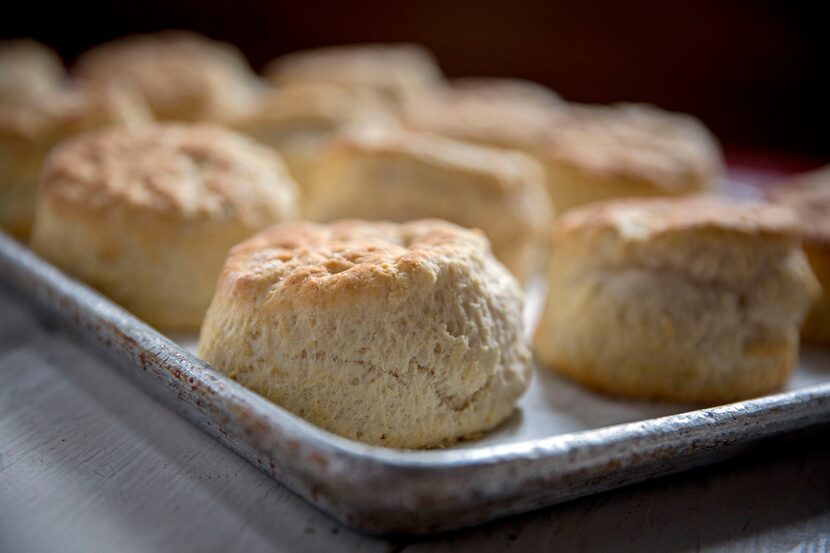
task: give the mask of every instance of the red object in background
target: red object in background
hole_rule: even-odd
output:
[[[725,151],[725,159],[729,178],[735,181],[761,187],[777,184],[785,180],[790,176],[819,168],[828,162],[809,156],[783,153],[779,151],[728,147]]]

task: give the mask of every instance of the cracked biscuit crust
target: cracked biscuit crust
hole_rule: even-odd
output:
[[[402,448],[437,447],[494,427],[512,413],[516,399],[526,390],[530,375],[530,355],[522,339],[522,296],[517,282],[490,254],[486,239],[480,234],[434,219],[400,224],[347,221],[326,225],[303,223],[279,225],[235,247],[227,261],[200,337],[200,356],[221,371],[274,402],[332,432],[367,443]]]

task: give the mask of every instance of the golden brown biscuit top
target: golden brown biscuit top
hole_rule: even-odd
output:
[[[246,112],[230,124],[245,128],[263,126],[286,126],[306,124],[311,125],[338,126],[343,124],[369,122],[391,122],[395,120],[388,106],[374,94],[368,91],[335,85],[319,84],[301,84],[275,88],[261,94]]]
[[[553,91],[532,82],[515,79],[481,78],[465,78],[452,80],[447,86],[409,96],[403,104],[401,117],[405,125],[413,129],[432,132],[453,137],[507,147],[535,147],[549,130],[551,112],[561,110],[565,104]]]
[[[147,213],[168,214],[174,219],[223,218],[239,215],[269,221],[264,195],[289,195],[285,203],[293,201],[294,188],[279,159],[271,150],[245,137],[219,127],[203,125],[153,124],[131,128],[112,128],[79,136],[59,146],[48,158],[42,176],[42,193],[57,205],[67,205],[93,212],[106,212],[116,206]]]
[[[276,59],[266,66],[264,72],[275,84],[282,85],[302,83],[324,83],[373,88],[388,92],[400,92],[411,87],[419,87],[440,81],[441,74],[433,57],[428,50],[413,44],[365,44],[322,48],[291,53]]]
[[[598,277],[631,275],[643,271],[651,271],[685,280],[690,284],[708,289],[715,287],[732,292],[738,300],[757,292],[757,287],[773,278],[784,277],[787,282],[797,283],[812,294],[817,291],[817,284],[800,246],[800,238],[794,213],[788,209],[761,203],[738,203],[716,198],[685,198],[681,199],[635,199],[593,204],[567,212],[555,225],[552,243],[553,255],[575,256],[586,267],[592,267]],[[550,267],[557,267],[555,259]]]
[[[4,102],[27,97],[33,95],[41,95],[49,92],[63,85],[66,78],[66,73],[60,58],[53,50],[44,45],[29,39],[17,39],[0,42],[0,101]]]
[[[152,34],[129,36],[92,48],[80,57],[73,68],[78,79],[99,84],[116,84],[140,91],[160,118],[176,118],[183,109],[204,117],[223,116],[226,109],[235,109],[249,101],[256,87],[255,78],[243,54],[230,44],[214,41],[194,33],[182,31],[165,31]]]
[[[791,210],[761,203],[740,203],[712,197],[690,197],[678,199],[635,199],[617,200],[587,205],[567,212],[555,225],[554,237],[559,238],[570,235],[595,233],[610,230],[626,241],[640,242],[662,235],[710,230],[764,236],[776,236],[793,238],[797,236],[797,224],[794,214]]]
[[[806,241],[813,244],[830,247],[830,164],[820,169],[803,174],[783,183],[769,193],[769,198],[774,202],[788,207],[794,210],[797,214],[802,233]]]
[[[544,182],[541,168],[535,160],[523,153],[487,147],[430,134],[411,131],[402,128],[372,126],[355,129],[337,136],[331,146],[329,153],[351,154],[410,159],[425,164],[444,167],[451,171],[487,176],[491,178],[471,180],[476,186],[486,187],[498,192],[508,192],[526,187],[528,181]],[[468,180],[459,179],[459,184],[468,183]]]
[[[578,106],[560,112],[552,124],[543,155],[553,160],[602,177],[625,178],[644,180],[664,189],[675,191],[698,188],[700,179],[709,180],[719,173],[722,164],[720,150],[714,138],[699,121],[690,116],[662,111],[652,106],[631,104],[620,104],[612,106]]]
[[[0,137],[6,139],[50,143],[85,130],[110,124],[134,124],[150,120],[151,116],[142,101],[134,95],[118,88],[94,89],[76,86],[57,89],[47,94],[34,94],[8,102],[0,101]]]
[[[239,244],[231,251],[220,278],[218,293],[266,303],[273,297],[318,303],[323,307],[338,301],[351,301],[366,292],[389,293],[391,301],[396,289],[435,283],[439,264],[463,263],[471,257],[489,255],[489,243],[480,231],[469,230],[444,221],[426,219],[399,224],[384,222],[345,220],[327,225],[304,222],[279,224]]]

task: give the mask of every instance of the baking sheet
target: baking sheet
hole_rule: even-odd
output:
[[[612,397],[591,392],[572,381],[536,365],[530,386],[519,402],[517,410],[506,422],[476,440],[458,442],[445,449],[475,449],[526,442],[574,432],[589,430],[683,413],[699,409],[700,405],[679,403],[644,401]],[[793,391],[830,381],[830,349],[812,346],[803,346],[799,364],[791,379],[781,391]],[[527,340],[531,338],[544,303],[544,281],[540,278],[531,284],[526,295],[525,320]],[[170,338],[195,355],[197,354],[198,334],[178,334]],[[744,194],[752,194],[751,188]]]
[[[291,414],[218,373],[193,355],[194,337],[186,338],[184,349],[88,287],[67,276],[0,231],[0,285],[12,287],[73,330],[77,337],[113,360],[113,365],[154,397],[321,510],[344,523],[366,532],[389,534],[424,534],[464,527],[684,470],[734,455],[760,439],[830,421],[830,352],[816,348],[805,348],[799,366],[787,390],[780,393],[718,407],[688,411],[692,406],[621,400],[596,395],[546,371],[538,370],[515,415],[499,428],[478,440],[439,450],[402,451],[365,445],[335,436]],[[527,317],[536,318],[541,300],[538,289],[531,292]]]

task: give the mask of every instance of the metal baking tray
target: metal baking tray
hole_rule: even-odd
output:
[[[402,451],[370,446],[338,437],[304,421],[218,373],[187,350],[194,337],[179,337],[179,344],[164,336],[93,290],[67,276],[0,231],[0,280],[32,298],[37,304],[60,317],[76,335],[103,352],[144,389],[310,503],[351,527],[374,534],[422,534],[459,528],[710,463],[737,453],[754,441],[830,420],[830,351],[806,348],[788,390],[777,394],[718,407],[694,410],[690,406],[618,400],[595,395],[546,371],[537,369],[531,387],[512,418],[485,437],[442,450]],[[530,319],[541,298],[530,300]]]

